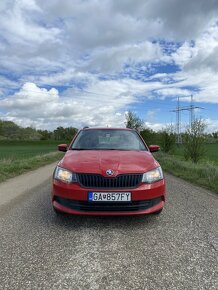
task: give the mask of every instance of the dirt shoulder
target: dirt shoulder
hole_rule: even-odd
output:
[[[57,161],[53,163],[39,168],[35,170],[18,176],[7,180],[7,181],[0,183],[0,206],[8,203],[15,198],[23,194],[32,190],[36,187],[48,180],[51,179],[54,169],[58,161]]]

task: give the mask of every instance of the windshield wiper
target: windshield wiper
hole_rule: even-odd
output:
[[[88,150],[90,149],[82,148],[71,148],[71,150]]]
[[[124,149],[114,148],[99,148],[99,150],[111,150],[124,151],[128,151],[128,149]]]
[[[101,150],[98,148],[71,148],[71,150]]]
[[[114,148],[71,148],[71,150],[105,150],[116,151],[114,150],[121,151],[146,151],[146,150],[130,149]]]

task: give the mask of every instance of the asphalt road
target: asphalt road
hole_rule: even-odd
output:
[[[28,192],[0,208],[0,289],[6,290],[41,289],[70,289],[74,290],[81,289],[168,289],[186,289],[190,290],[201,289],[218,290],[218,197],[205,190],[168,175],[167,177],[168,193],[167,205],[160,216],[108,217],[86,217],[68,216],[59,218],[53,213],[50,202],[50,182],[45,182],[32,192]]]

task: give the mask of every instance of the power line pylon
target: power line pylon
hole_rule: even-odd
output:
[[[195,109],[203,109],[202,107],[196,106],[193,105],[193,95],[190,95],[191,99],[190,106],[180,107],[180,99],[178,96],[177,101],[177,106],[175,110],[171,110],[171,112],[176,112],[176,119],[177,137],[177,144],[182,144],[181,129],[181,116],[180,112],[183,111],[188,111],[190,112],[190,116],[189,123],[190,129],[191,131],[193,120],[194,122],[195,116],[194,118],[194,113]]]

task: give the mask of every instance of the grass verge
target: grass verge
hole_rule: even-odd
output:
[[[161,152],[155,153],[155,158],[159,161],[163,169],[167,172],[171,173],[171,174],[182,178],[193,183],[204,187],[218,193],[218,166],[214,165],[214,163],[207,161],[199,164],[195,164],[189,161],[185,161],[178,157],[170,155]]]
[[[2,182],[12,177],[19,175],[28,171],[36,169],[44,165],[46,165],[56,161],[60,159],[63,155],[63,153],[59,152],[49,152],[51,153],[41,154],[37,155],[29,158],[23,159],[6,158],[0,160],[0,182]]]

